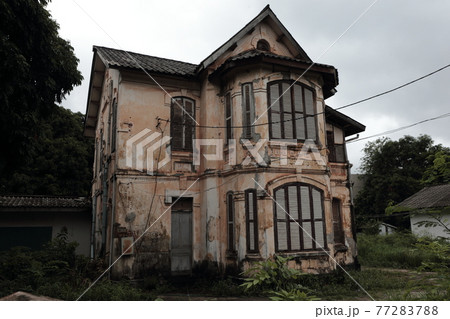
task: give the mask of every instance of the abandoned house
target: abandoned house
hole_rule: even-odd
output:
[[[363,131],[363,125],[326,105],[325,100],[336,93],[338,74],[333,66],[314,63],[268,7],[198,65],[103,47],[94,46],[84,135],[95,138],[95,157],[92,196],[94,220],[94,257],[104,257],[111,264],[122,255],[112,268],[112,276],[136,278],[153,271],[175,274],[188,274],[207,266],[222,272],[234,269],[246,269],[252,262],[271,258],[278,254],[293,257],[289,265],[309,272],[328,271],[337,267],[333,259],[343,265],[353,265],[357,254],[352,218],[352,206],[345,138]]]

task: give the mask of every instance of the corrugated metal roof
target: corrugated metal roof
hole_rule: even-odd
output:
[[[90,199],[86,197],[77,197],[55,196],[33,195],[26,196],[8,195],[0,196],[0,208],[89,208],[91,205]]]
[[[426,187],[421,190],[403,201],[396,206],[406,207],[412,209],[431,208],[440,208],[450,206],[450,183],[445,185],[441,185]]]
[[[185,62],[145,55],[127,51],[103,47],[98,46],[94,46],[94,51],[97,51],[104,63],[111,67],[122,67],[136,69],[140,69],[144,68],[146,71],[164,74],[191,77],[195,77],[195,71],[198,65]]]

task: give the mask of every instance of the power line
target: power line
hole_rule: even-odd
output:
[[[399,86],[381,93],[372,96],[340,107],[339,107],[334,110],[337,110],[345,108],[364,102],[381,96],[395,91],[412,84],[426,78],[439,72],[449,67],[450,67],[450,64],[447,65],[436,70],[430,73],[411,81]]]
[[[439,115],[439,116],[427,119],[411,124],[405,126],[379,133],[366,137],[361,138],[346,142],[348,143],[346,144],[357,142],[368,139],[376,137],[383,135],[390,134],[409,128],[423,123],[435,120],[444,118],[450,116],[450,113],[445,113],[441,115]]]
[[[448,64],[432,72],[420,77],[401,85],[394,88],[377,94],[361,100],[339,107],[333,109],[335,110],[339,110],[353,106],[367,101],[384,95],[388,94],[417,82],[437,73],[442,71],[450,67],[450,64]],[[303,119],[309,117],[313,117],[326,113],[323,111],[310,115],[303,116],[284,120],[274,121],[256,124],[246,125],[223,126],[201,125],[188,125],[189,127],[208,128],[206,129],[215,128],[244,128],[255,127],[294,121]],[[181,123],[172,122],[173,125],[185,125],[187,124]]]

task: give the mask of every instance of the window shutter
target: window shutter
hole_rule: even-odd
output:
[[[247,241],[247,250],[250,252],[257,252],[259,247],[258,242],[258,229],[257,206],[256,189],[250,189],[245,191],[245,199],[246,219]]]
[[[188,151],[192,152],[193,148],[193,139],[195,136],[195,104],[193,100],[187,98],[181,97],[176,98],[172,99],[171,114],[171,145],[174,150],[181,150]]]
[[[323,205],[323,196],[321,191],[312,186],[298,183],[291,183],[277,189],[274,193],[276,201],[279,205],[275,205],[274,211],[274,215],[276,246],[277,251],[296,251],[318,249],[326,244],[324,228]],[[281,207],[289,207],[288,212],[290,216],[283,216],[280,211],[282,211]]]
[[[252,88],[252,84],[250,83],[245,83],[247,84],[243,84],[242,89],[243,95],[242,93],[242,98],[243,116],[244,114],[243,121],[243,133],[244,137],[250,139],[252,136],[252,112],[253,114],[252,105],[253,100],[252,93],[253,95]]]
[[[226,135],[225,133],[226,139],[225,144],[228,145],[228,140],[233,138],[232,125],[232,112],[231,99],[231,95],[228,93],[225,97],[225,115],[226,131]]]
[[[314,95],[313,91],[299,84],[292,84],[287,81],[271,83],[268,86],[268,95],[270,127],[270,136],[274,139],[295,139],[300,140],[311,139],[316,140],[317,136],[316,120]]]
[[[228,249],[229,251],[233,251],[235,250],[234,239],[234,207],[233,196],[231,192],[227,193],[227,201],[226,199],[227,207],[227,235]]]

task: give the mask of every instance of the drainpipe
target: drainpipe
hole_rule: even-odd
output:
[[[355,269],[358,270],[360,269],[360,265],[358,261],[357,246],[356,247],[357,238],[356,234],[355,215],[354,210],[353,191],[353,187],[350,180],[352,163],[351,165],[351,163],[347,161],[347,183],[349,187],[350,197],[350,209],[351,225],[352,235],[355,245],[355,251],[353,252],[354,264]]]

